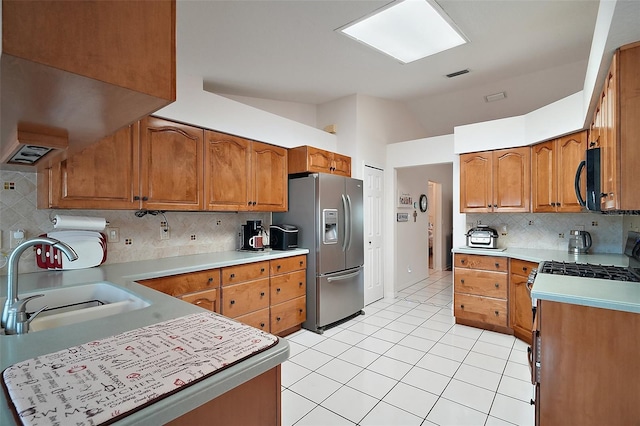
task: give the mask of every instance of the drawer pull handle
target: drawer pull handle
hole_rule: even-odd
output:
[[[280,270],[281,269],[281,265],[277,265],[277,269]]]
[[[493,207],[496,208],[499,206],[497,204],[493,204]]]
[[[300,260],[302,261],[299,262],[300,266],[303,266],[304,262],[305,261]]]
[[[303,309],[301,307],[299,310],[300,313],[303,313]]]
[[[281,320],[281,317],[277,317],[276,320],[279,321]]]
[[[210,285],[213,281],[213,277],[209,277],[208,280],[208,285]]]
[[[235,274],[233,272],[231,275],[230,273],[230,278],[235,278]]]
[[[525,273],[528,269],[528,267],[522,267],[522,268]]]
[[[466,259],[461,259],[460,262],[462,264],[464,264],[466,261]]]
[[[261,273],[265,272],[265,268],[261,268]]]
[[[137,196],[137,195],[133,197],[134,201],[138,201],[140,200],[140,196]]]
[[[499,284],[497,283],[495,283],[495,288],[499,288]]]
[[[496,269],[497,268],[501,267],[500,266],[500,265],[497,261],[495,264]]]
[[[235,304],[235,300],[230,300],[230,304],[233,305]]]
[[[276,290],[278,294],[281,290],[281,288],[278,288]]]
[[[148,197],[147,196],[143,196],[142,199],[142,201],[148,201]]]
[[[299,282],[299,287],[302,287],[303,286],[303,282]]]
[[[261,297],[265,296],[265,292],[261,292],[260,295]]]
[[[498,316],[499,316],[499,311],[495,311],[495,315]]]
[[[464,309],[464,305],[460,305],[461,309]]]
[[[264,328],[265,324],[264,322],[261,322],[260,325],[261,328]]]
[[[464,281],[466,280],[462,279],[460,280],[461,284],[464,284],[466,282]]]
[[[487,207],[490,208],[491,208],[491,204],[488,204]]]

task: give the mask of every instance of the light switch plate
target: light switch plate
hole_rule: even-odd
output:
[[[119,234],[119,228],[115,227],[108,227],[107,230],[107,241],[111,243],[119,242],[120,239]]]

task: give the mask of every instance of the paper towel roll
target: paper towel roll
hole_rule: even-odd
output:
[[[75,216],[74,216],[56,215],[53,220],[55,229],[70,229],[98,231],[104,230],[107,222],[105,218]]]

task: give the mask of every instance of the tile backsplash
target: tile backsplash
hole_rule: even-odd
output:
[[[548,213],[494,213],[490,214],[466,214],[467,228],[480,224],[488,225],[497,230],[499,234],[498,247],[512,247],[559,250],[568,250],[569,231],[573,229],[583,229],[591,234],[593,242],[591,252],[610,253],[622,253],[627,230],[634,222],[636,227],[640,224],[640,216],[607,215],[592,213],[564,213],[560,214]],[[506,225],[507,231],[506,236],[501,233],[502,224]],[[625,225],[627,219],[630,224]],[[637,218],[633,220],[624,218]]]
[[[10,253],[10,230],[23,229],[28,239],[54,230],[50,217],[57,215],[104,217],[109,221],[109,226],[119,228],[119,242],[108,243],[106,264],[117,263],[202,253],[234,250],[240,247],[240,227],[248,220],[261,220],[267,229],[271,219],[271,213],[174,212],[165,212],[170,231],[170,239],[160,240],[161,224],[166,219],[161,215],[146,215],[142,217],[136,217],[133,210],[37,210],[36,185],[37,177],[36,173],[27,173],[8,171],[0,171],[2,186],[0,190],[0,227],[2,231],[2,247],[0,251],[4,256]],[[19,273],[38,271],[33,251],[27,251],[20,259]],[[0,275],[6,275],[6,265],[0,268]],[[0,266],[5,262],[0,256]],[[131,244],[125,244],[125,240],[130,240]]]

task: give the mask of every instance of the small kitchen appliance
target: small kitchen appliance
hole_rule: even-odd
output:
[[[473,248],[481,248],[496,249],[497,247],[498,232],[494,229],[486,225],[479,225],[476,227],[472,228],[468,231],[466,235],[467,239],[467,246]]]
[[[278,225],[270,225],[270,247],[275,250],[290,250],[298,247],[298,229],[295,225],[282,224]]]
[[[568,248],[568,252],[574,254],[584,254],[588,252],[592,245],[592,241],[590,233],[586,231],[578,230],[571,230],[570,233]]]
[[[261,220],[255,220],[253,221],[247,221],[247,225],[242,225],[242,246],[241,250],[245,250],[254,251],[264,250],[263,244]]]

